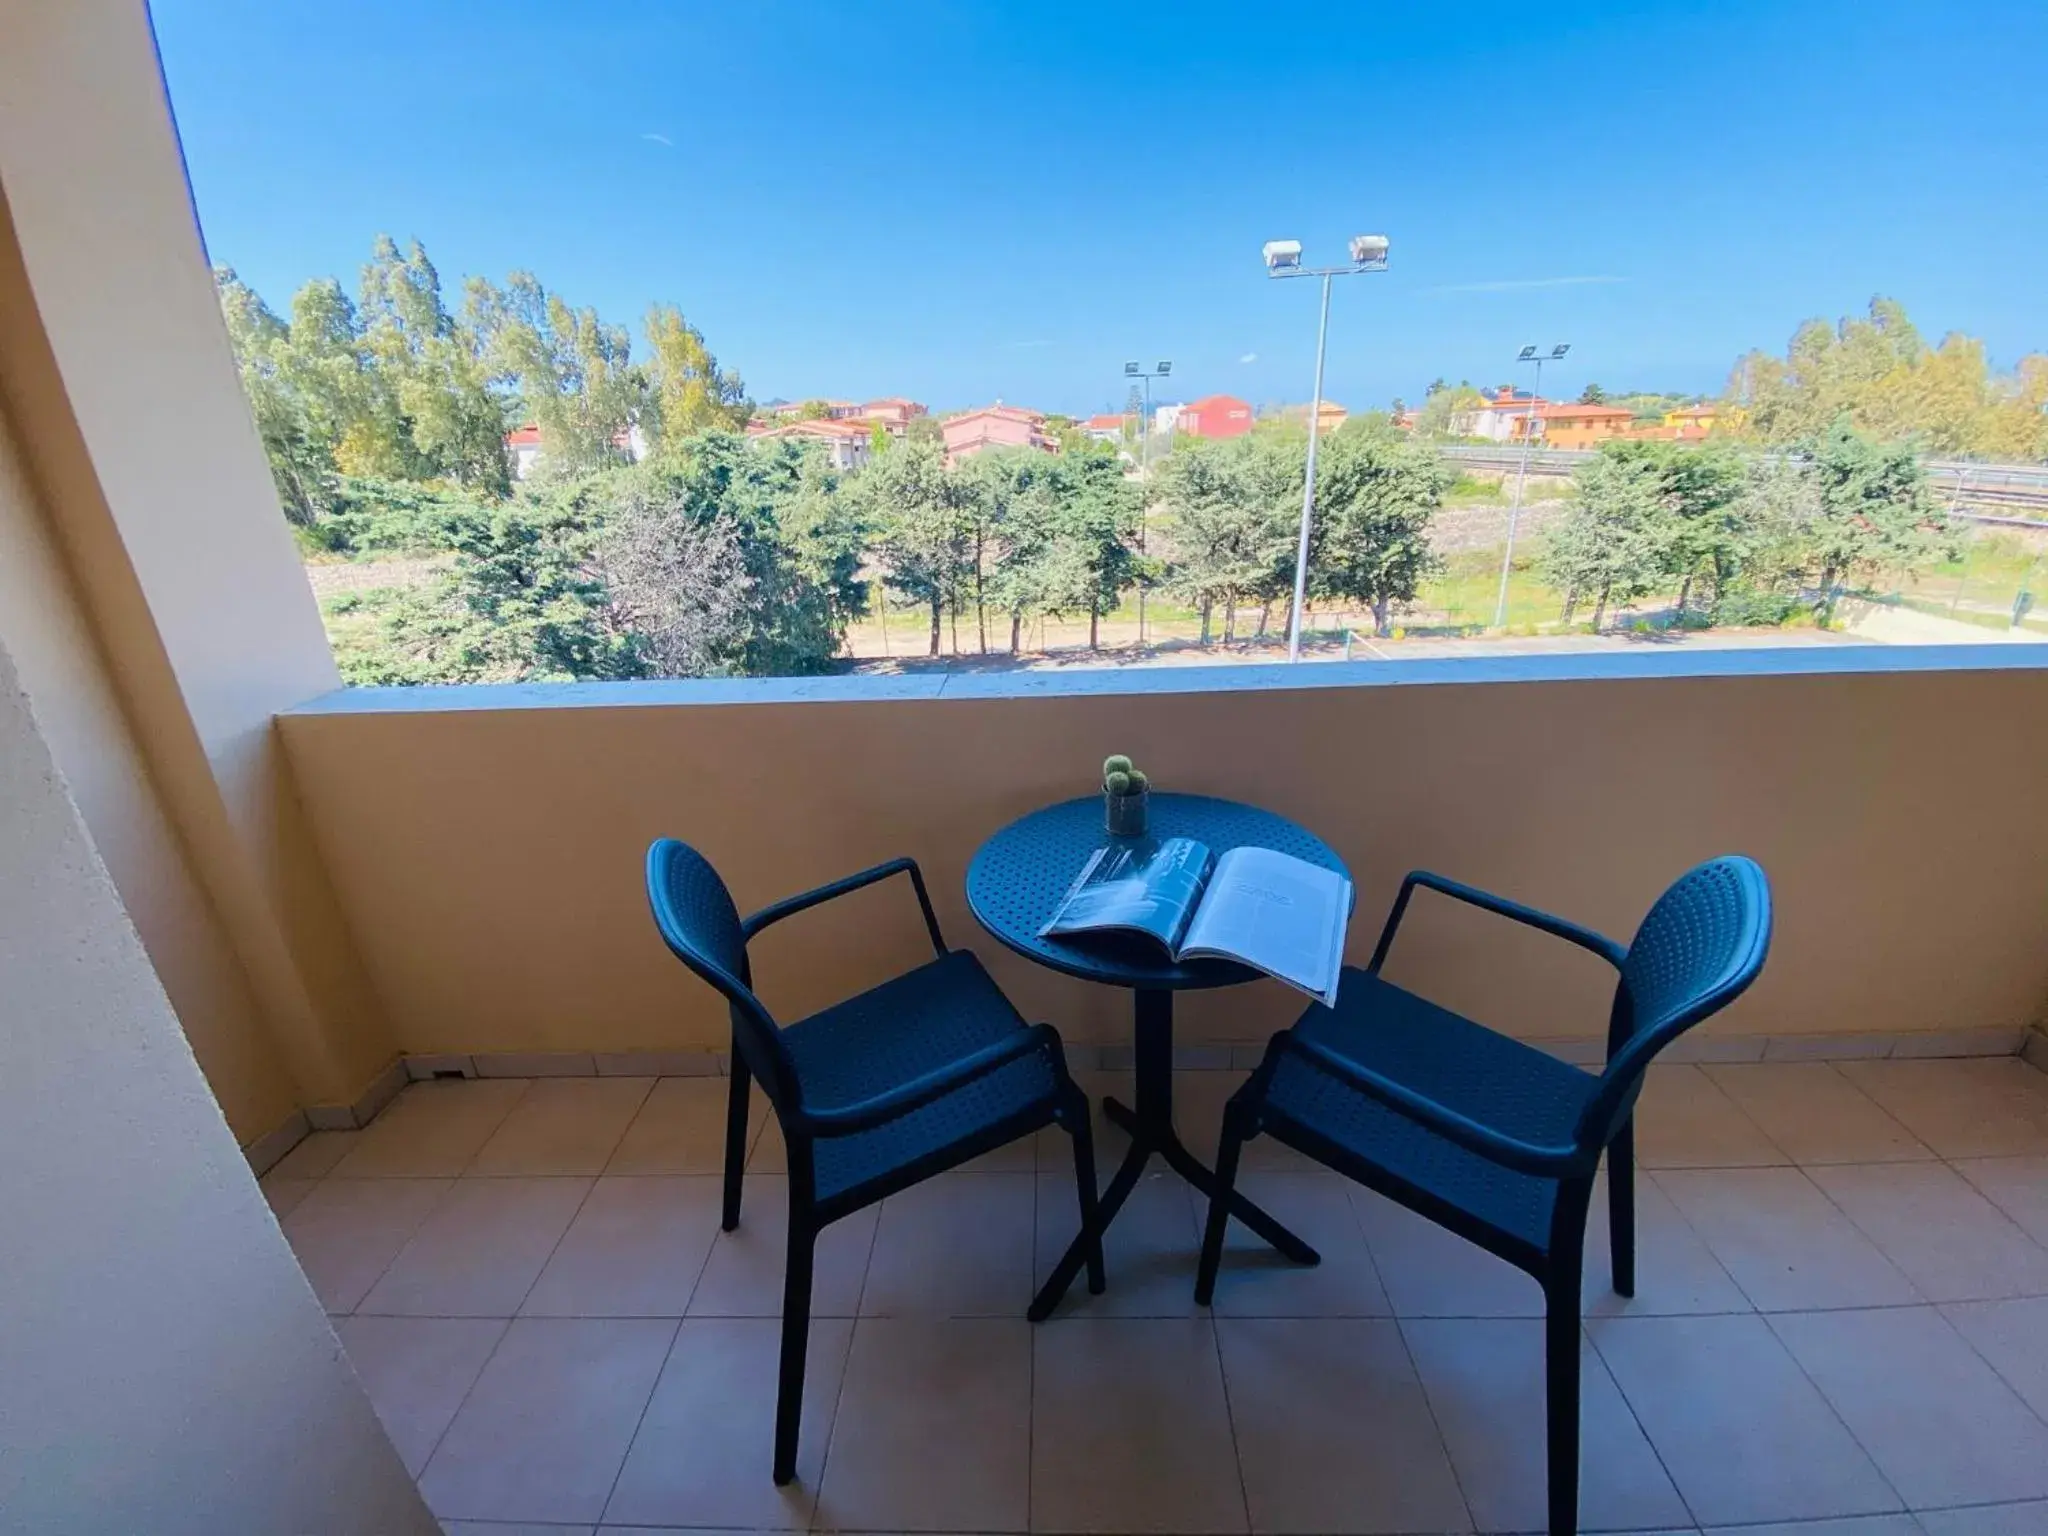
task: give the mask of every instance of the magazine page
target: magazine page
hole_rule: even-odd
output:
[[[1193,839],[1178,837],[1159,840],[1119,841],[1093,853],[1050,921],[1040,931],[1040,936],[1103,930],[1132,930],[1148,934],[1171,951],[1177,947],[1199,902],[1212,863],[1209,848]]]
[[[1332,1005],[1336,997],[1351,903],[1351,883],[1345,876],[1270,849],[1242,846],[1219,857],[1199,908],[1181,943],[1181,958],[1214,956],[1239,960]]]

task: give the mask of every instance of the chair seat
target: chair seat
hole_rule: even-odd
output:
[[[782,1033],[804,1087],[806,1108],[819,1111],[850,1105],[902,1085],[1008,1038],[1027,1025],[972,953],[955,950],[911,972],[786,1027]],[[816,1195],[821,1202],[884,1179],[916,1163],[945,1163],[943,1154],[1012,1119],[1053,1106],[1058,1086],[1051,1057],[1043,1051],[1032,1053],[881,1127],[851,1135],[818,1138],[815,1143]]]
[[[1335,1009],[1314,1004],[1294,1027],[1296,1033],[1472,1119],[1523,1140],[1556,1147],[1571,1144],[1578,1116],[1598,1084],[1594,1076],[1426,1001],[1370,973],[1346,967]],[[1340,1082],[1298,1055],[1282,1054],[1265,1098],[1267,1120],[1287,1122],[1541,1252],[1548,1248],[1557,1181],[1510,1170],[1479,1156]]]

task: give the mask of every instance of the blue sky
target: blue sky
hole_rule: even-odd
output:
[[[1313,363],[1314,285],[1263,279],[1259,244],[1287,236],[1332,259],[1353,231],[1390,235],[1392,270],[1338,283],[1326,391],[1351,407],[1419,397],[1430,378],[1506,379],[1520,344],[1571,340],[1573,355],[1545,386],[1717,390],[1740,350],[1781,347],[1800,318],[1857,310],[1878,291],[1901,299],[1923,330],[1981,335],[2000,364],[2048,344],[2048,120],[2039,111],[2048,11],[2042,0],[1612,3],[1424,7],[1298,0],[1289,5],[827,4],[812,0],[588,4],[371,0],[317,7],[263,0],[154,0],[160,46],[209,247],[280,307],[309,275],[353,277],[377,232],[422,239],[447,282],[526,267],[571,301],[633,324],[651,301],[676,301],[756,396],[908,394],[944,408],[993,398],[1080,412],[1121,402],[1124,358],[1173,359],[1176,398],[1224,389],[1259,402],[1306,398]]]

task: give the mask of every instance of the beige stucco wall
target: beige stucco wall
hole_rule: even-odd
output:
[[[385,1436],[213,1100],[28,709],[5,648],[0,649],[0,1233],[0,1529],[23,1532],[194,1532],[430,1533],[437,1530]]]
[[[4,517],[0,556],[28,601],[17,621],[37,692],[52,697],[60,759],[84,787],[83,802],[217,1087],[245,1137],[273,1129],[292,1104],[349,1103],[393,1055],[389,1031],[309,838],[269,724],[273,712],[334,687],[338,676],[243,401],[194,218],[141,0],[0,1],[0,406],[13,442],[9,499],[31,504]],[[133,752],[107,752],[108,733],[72,727],[116,704]]]
[[[406,1051],[684,1048],[723,1042],[723,1008],[666,955],[651,930],[640,882],[644,847],[661,833],[695,842],[726,873],[744,909],[899,853],[923,860],[950,939],[975,946],[1026,1010],[1084,1041],[1126,1039],[1125,1000],[1028,966],[981,935],[963,907],[965,865],[986,835],[1025,810],[1089,789],[1103,754],[1130,751],[1162,786],[1243,798],[1295,816],[1339,849],[1360,886],[1351,955],[1362,961],[1403,871],[1425,865],[1626,935],[1664,883],[1699,858],[1739,850],[1763,860],[1778,893],[1778,942],[1765,978],[1715,1030],[1800,1034],[2020,1025],[2048,994],[2048,669],[1974,670],[1981,652],[1842,651],[1712,662],[1737,675],[1641,676],[1642,666],[1559,660],[1549,680],[1473,681],[1514,669],[1455,663],[1306,669],[1319,686],[1291,686],[1275,671],[1000,681],[903,679],[898,684],[669,685],[340,696],[281,720],[309,814]],[[1405,935],[1392,972],[1451,1004],[1532,1037],[1602,1032],[1609,978],[1582,953],[1446,906],[1423,907]],[[773,930],[759,946],[755,975],[785,1018],[833,999],[918,956],[918,929],[907,891],[885,887]],[[1253,1040],[1297,1011],[1293,995],[1268,984],[1184,1000],[1182,1040]],[[1796,668],[1933,664],[1961,670],[1803,672]],[[780,695],[786,702],[683,702]]]
[[[271,1043],[240,966],[211,902],[195,877],[121,708],[120,698],[23,469],[4,416],[0,416],[0,642],[12,649],[23,684],[40,700],[43,725],[53,753],[62,761],[77,801],[229,1121],[244,1141],[271,1130],[297,1108],[297,1091]]]

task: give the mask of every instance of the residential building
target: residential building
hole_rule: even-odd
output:
[[[1099,414],[1087,418],[1083,425],[1084,434],[1092,440],[1120,445],[1133,428],[1135,418],[1128,414]]]
[[[886,431],[893,439],[904,436],[912,419],[928,415],[927,407],[921,403],[902,397],[884,397],[866,402],[858,410],[857,419],[869,422],[880,421]]]
[[[1348,410],[1336,402],[1323,400],[1318,411],[1318,435],[1327,435],[1348,420]],[[1285,407],[1284,414],[1288,419],[1306,425],[1310,408],[1307,404]]]
[[[1151,429],[1153,433],[1170,435],[1178,429],[1181,416],[1186,408],[1184,403],[1175,402],[1157,405],[1153,408],[1151,420]]]
[[[1720,412],[1718,405],[1712,402],[1703,402],[1666,413],[1663,418],[1663,424],[1677,441],[1698,441],[1709,435],[1718,420]]]
[[[824,419],[797,421],[755,429],[750,425],[747,434],[750,440],[760,442],[785,439],[823,444],[832,467],[841,471],[858,468],[868,461],[871,451],[871,427],[866,421]]]
[[[542,452],[541,432],[537,425],[529,423],[521,426],[506,435],[505,441],[510,461],[512,478],[522,481],[527,479],[537,466]]]
[[[1633,413],[1622,407],[1577,403],[1541,402],[1532,409],[1527,405],[1506,417],[1509,430],[1507,441],[1519,444],[1532,429],[1540,446],[1562,449],[1583,449],[1632,436]]]
[[[1057,441],[1046,431],[1046,414],[998,403],[947,417],[941,424],[947,462],[952,464],[990,447],[1022,447],[1057,453]]]
[[[512,479],[519,481],[529,478],[538,466],[543,456],[543,441],[541,429],[535,423],[526,423],[506,435],[505,443],[510,460]],[[651,449],[651,444],[643,428],[635,423],[612,437],[613,445],[632,463],[644,462]]]
[[[1216,394],[1198,400],[1182,408],[1178,420],[1178,429],[1193,436],[1206,439],[1225,439],[1244,435],[1252,429],[1254,414],[1250,403],[1233,396]]]

